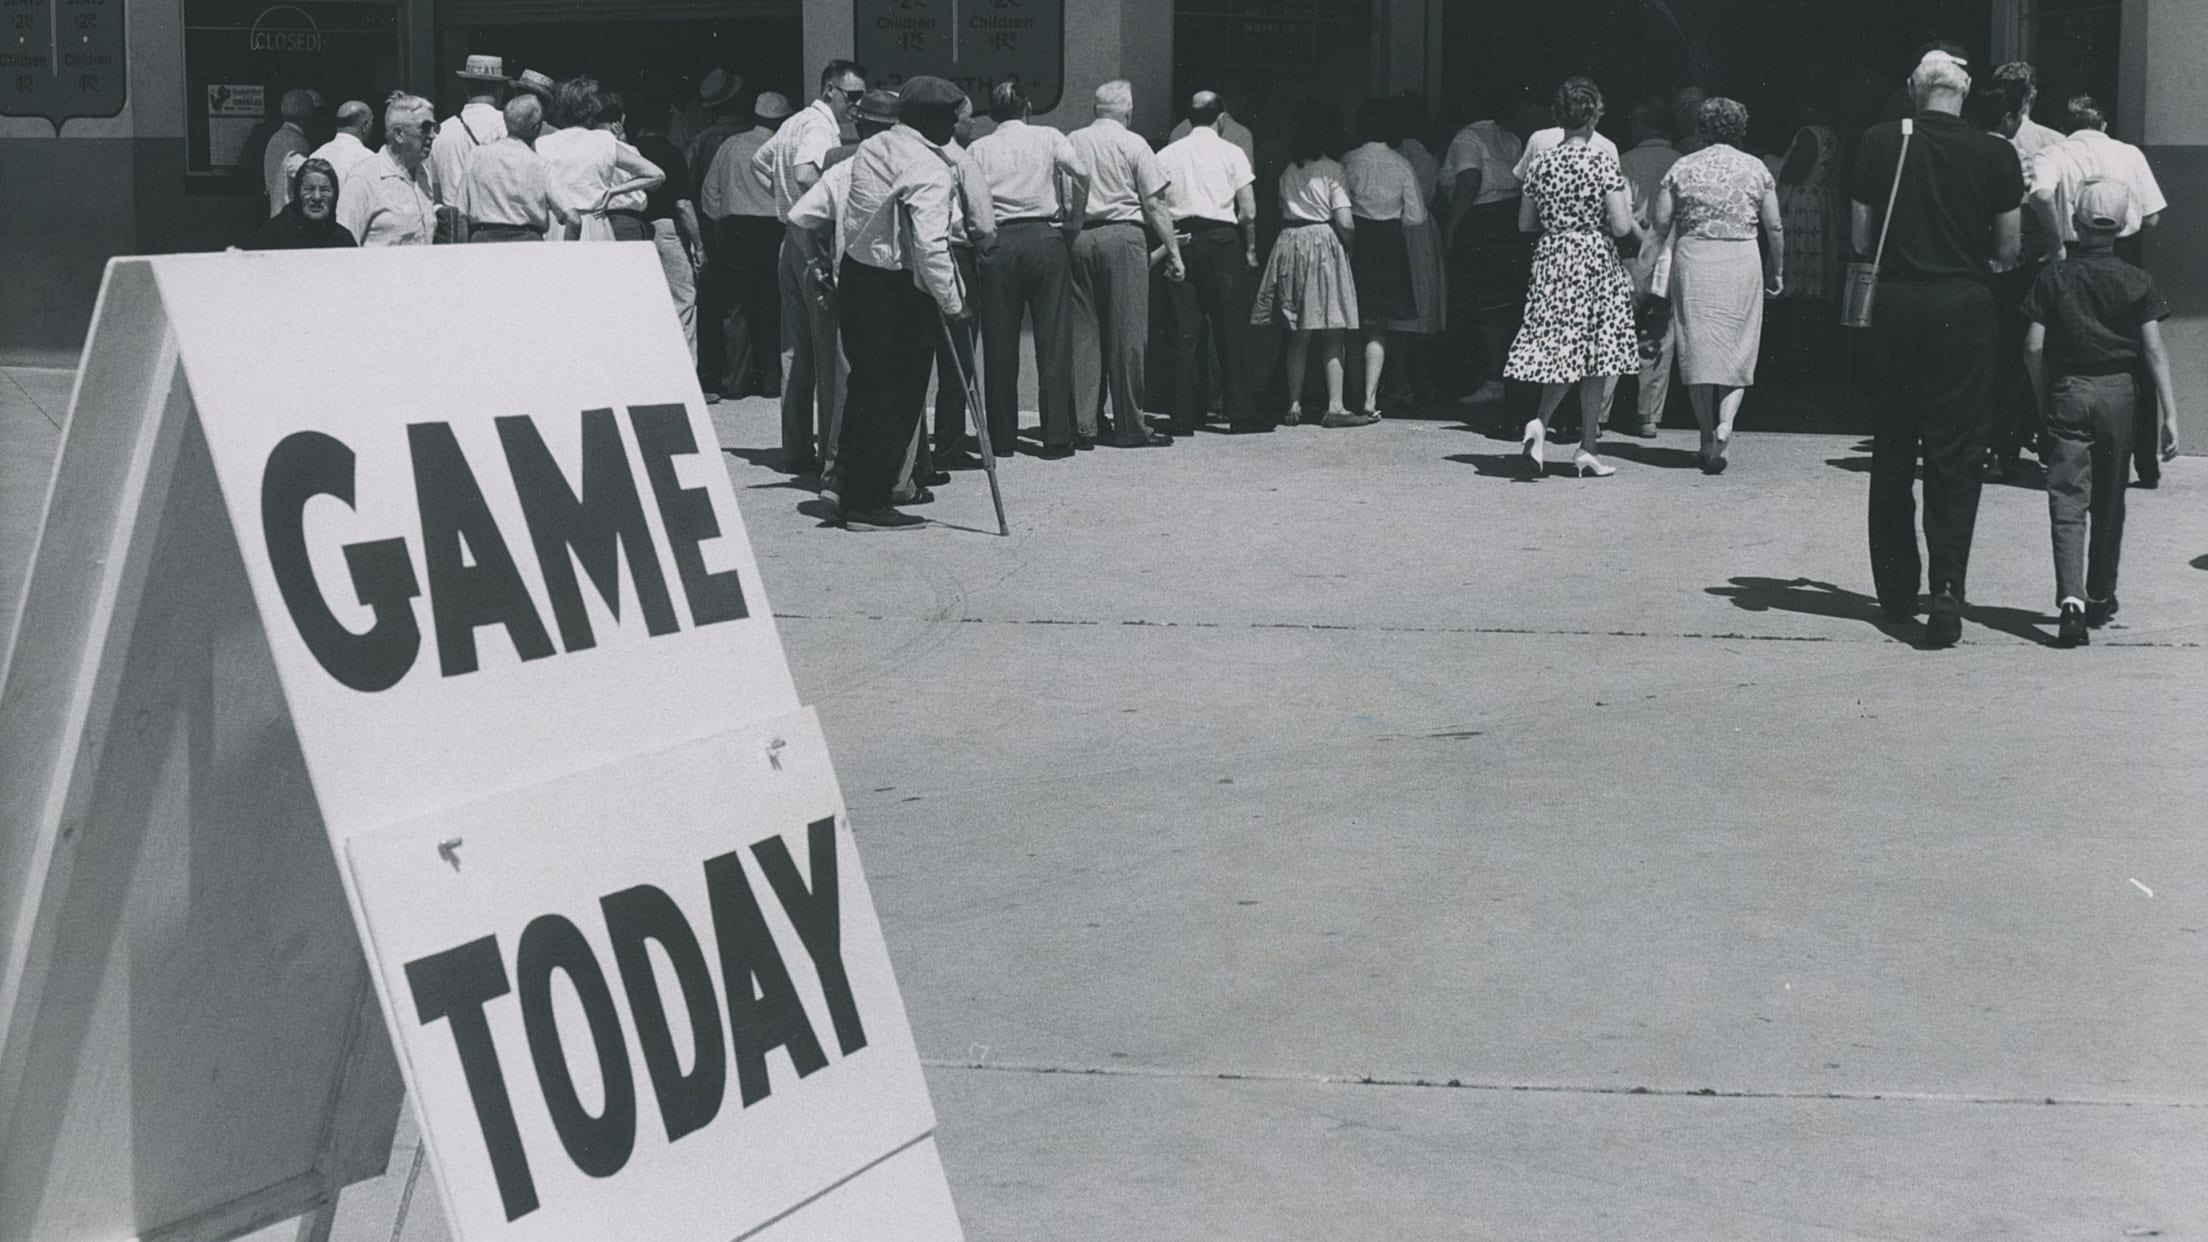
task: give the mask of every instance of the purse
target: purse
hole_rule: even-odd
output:
[[[1869,328],[1873,321],[1875,299],[1880,270],[1914,128],[1913,118],[1901,121],[1902,144],[1876,249],[1870,262],[1853,261],[1847,265],[1841,314],[1841,325],[1852,328]]]

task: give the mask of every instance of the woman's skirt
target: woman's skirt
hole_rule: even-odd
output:
[[[1757,241],[1751,240],[1717,240],[1683,237],[1678,240],[1672,272],[1671,292],[1678,363],[1683,383],[1745,387],[1754,383],[1764,312],[1764,270]]]
[[[1251,315],[1252,324],[1276,324],[1293,330],[1354,329],[1360,324],[1358,295],[1349,259],[1332,228],[1324,223],[1285,228],[1276,239],[1263,274]]]
[[[1450,316],[1515,309],[1526,302],[1536,239],[1518,229],[1519,199],[1512,198],[1469,208],[1448,254]]]
[[[1507,357],[1504,377],[1526,383],[1573,384],[1590,377],[1617,376],[1638,370],[1639,360],[1632,282],[1609,237],[1590,232],[1545,233],[1540,239],[1524,321]]]
[[[1846,209],[1836,188],[1822,185],[1787,185],[1778,190],[1785,235],[1784,258],[1785,287],[1782,294],[1784,299],[1836,303],[1841,299],[1848,248]]]
[[[1371,326],[1415,317],[1417,311],[1405,232],[1400,220],[1377,220],[1356,216],[1351,251],[1351,265],[1361,317]]]
[[[1403,232],[1407,248],[1415,314],[1391,321],[1386,325],[1392,330],[1424,335],[1438,334],[1445,329],[1447,300],[1439,221],[1430,216],[1419,224],[1405,226]]]

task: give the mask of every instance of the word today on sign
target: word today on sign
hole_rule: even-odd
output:
[[[928,1138],[935,1123],[900,997],[818,727],[809,712],[355,837],[346,849],[378,971],[395,1003],[391,1020],[449,1206],[465,1238],[645,1237],[720,1242],[802,1209],[833,1185]]]

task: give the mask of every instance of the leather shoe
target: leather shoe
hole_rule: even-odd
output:
[[[1274,428],[1271,424],[1262,422],[1249,421],[1230,423],[1228,427],[1228,435],[1245,435],[1266,434],[1272,432]]]
[[[1082,436],[1076,436],[1073,445],[1076,450],[1082,452],[1093,451],[1097,445],[1094,437]]]
[[[1130,442],[1120,442],[1115,447],[1128,448],[1145,448],[1166,447],[1172,445],[1174,438],[1170,435],[1162,433],[1150,432],[1142,439]]]
[[[1931,611],[1926,627],[1925,642],[1930,648],[1948,648],[1957,644],[1961,636],[1961,601],[1952,591],[1942,590],[1934,595]]]
[[[918,481],[923,487],[946,485],[951,482],[951,476],[947,471],[937,470],[921,477]]]
[[[1037,453],[1038,457],[1045,460],[1055,460],[1073,457],[1076,451],[1072,444],[1046,444],[1039,449]]]

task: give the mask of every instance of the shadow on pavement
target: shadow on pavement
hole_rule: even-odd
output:
[[[1472,465],[1481,477],[1501,478],[1521,482],[1532,482],[1537,480],[1523,477],[1519,453],[1513,452],[1502,454],[1456,454],[1448,456],[1445,460],[1459,464]]]
[[[1888,619],[1874,597],[1808,578],[1781,579],[1747,576],[1732,578],[1729,585],[1707,588],[1707,593],[1728,599],[1737,607],[1750,612],[1785,611],[1867,624],[1894,639],[1914,642],[1922,638],[1916,622],[1897,623]],[[1966,621],[2043,646],[2054,646],[2054,635],[2043,627],[2052,619],[2034,610],[1971,604],[1963,612]]]
[[[2193,568],[2203,570],[2208,570],[2208,553],[2194,559],[2189,563]]]
[[[1605,438],[1597,451],[1628,462],[1665,469],[1700,469],[1700,457],[1696,451],[1658,446],[1634,441]]]

